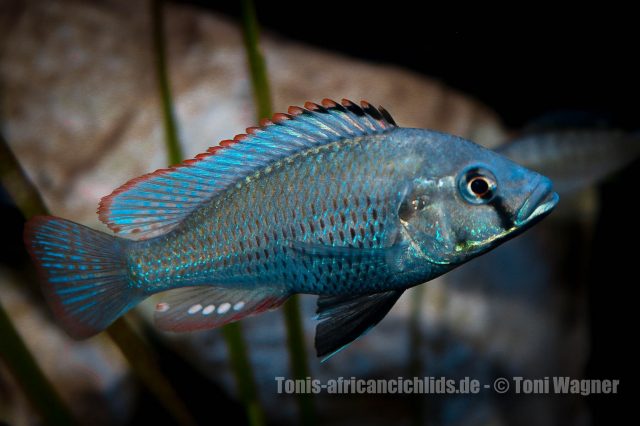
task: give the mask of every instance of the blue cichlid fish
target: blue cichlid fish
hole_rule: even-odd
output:
[[[215,327],[279,306],[294,293],[318,294],[319,321],[315,342],[318,356],[329,356],[379,323],[407,288],[426,282],[489,250],[527,228],[551,211],[559,199],[548,179],[518,165],[500,155],[461,138],[429,130],[398,128],[386,110],[344,100],[341,104],[325,99],[320,106],[311,102],[274,117],[182,164],[133,179],[102,200],[98,212],[101,220],[126,239],[108,235],[57,217],[37,217],[26,223],[25,243],[41,273],[44,294],[61,324],[73,337],[82,338],[98,333],[146,297],[169,290],[156,308],[155,321],[164,330],[185,331]]]

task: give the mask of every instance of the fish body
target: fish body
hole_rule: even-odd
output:
[[[152,294],[168,291],[156,311],[156,321],[160,328],[177,331],[215,327],[280,305],[293,293],[319,294],[316,348],[321,357],[332,354],[374,326],[384,317],[405,289],[430,280],[513,237],[550,212],[558,201],[549,180],[469,141],[432,130],[398,128],[387,112],[364,103],[360,107],[346,100],[341,105],[326,99],[321,105],[307,103],[304,108],[291,108],[288,115],[277,114],[272,120],[181,165],[134,179],[101,201],[99,217],[115,231],[134,240],[107,235],[59,218],[43,217],[31,220],[26,227],[25,242],[41,272],[45,295],[65,328],[74,336],[87,337],[105,328],[116,318]]]

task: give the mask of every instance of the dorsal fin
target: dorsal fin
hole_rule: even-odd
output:
[[[263,120],[260,127],[247,128],[247,133],[238,135],[232,140],[225,140],[192,159],[186,160],[180,164],[132,179],[101,200],[98,211],[99,219],[115,232],[137,239],[144,239],[163,234],[170,230],[201,205],[240,180],[247,177],[277,161],[296,153],[316,146],[330,143],[340,139],[385,132],[397,126],[387,111],[381,107],[377,109],[363,101],[359,106],[348,100],[342,100],[341,104],[325,98],[320,105],[308,102],[303,107],[290,107],[287,114],[278,113],[270,120]]]

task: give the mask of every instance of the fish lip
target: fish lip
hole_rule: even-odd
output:
[[[517,212],[515,223],[519,227],[532,222],[535,219],[540,219],[550,213],[555,207],[559,200],[558,194],[552,190],[552,182],[543,177]]]

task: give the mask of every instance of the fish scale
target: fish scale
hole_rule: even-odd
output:
[[[340,247],[381,248],[392,244],[385,229],[392,229],[396,218],[388,212],[388,201],[406,178],[393,175],[394,168],[377,166],[392,161],[388,146],[392,134],[343,141],[311,151],[273,168],[269,173],[261,172],[212,200],[169,234],[146,241],[131,249],[130,263],[140,276],[154,278],[132,284],[151,293],[183,286],[217,284],[245,286],[280,285],[293,292],[319,294],[337,294],[347,291],[371,291],[363,283],[374,278],[374,282],[386,283],[388,270],[371,275],[372,265],[361,265],[361,269],[355,271],[334,261],[313,263],[288,256],[286,251],[291,241],[301,241]],[[333,167],[339,179],[326,179],[317,170]],[[398,185],[371,185],[375,182],[398,182]],[[194,263],[194,253],[202,253]],[[286,184],[288,191],[277,191]],[[400,151],[398,158],[407,156]],[[274,223],[270,218],[279,218]]]
[[[323,100],[322,105],[306,103],[304,108],[291,107],[287,114],[281,114],[178,165],[132,179],[101,200],[97,215],[117,236],[108,235],[56,217],[36,217],[25,226],[25,243],[39,270],[44,294],[58,320],[73,337],[83,338],[97,333],[148,296],[162,292],[155,314],[155,324],[167,331],[188,331],[217,327],[279,306],[295,293],[319,294],[315,347],[319,356],[329,356],[378,324],[407,288],[426,282],[485,252],[528,228],[550,212],[558,201],[549,180],[465,139],[429,130],[400,128],[386,111],[369,104]]]

